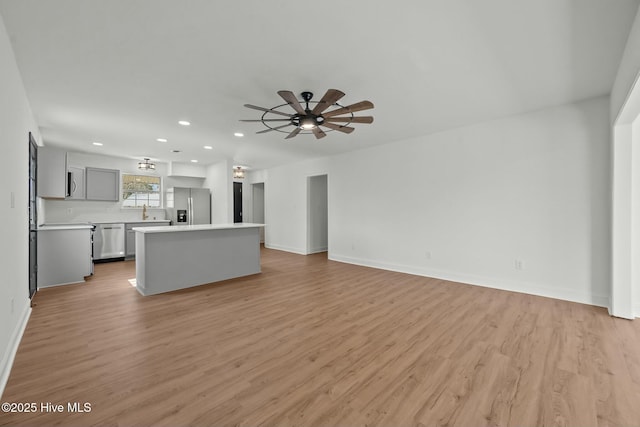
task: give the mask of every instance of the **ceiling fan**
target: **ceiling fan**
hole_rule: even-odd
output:
[[[327,133],[319,127],[323,127],[349,134],[356,129],[350,126],[350,123],[373,123],[373,116],[354,116],[354,112],[375,108],[371,101],[363,101],[346,106],[342,106],[336,102],[346,95],[339,90],[329,88],[320,101],[311,101],[313,93],[305,91],[301,93],[302,101],[297,99],[293,92],[283,90],[276,92],[282,97],[286,103],[270,108],[266,108],[247,104],[243,106],[263,112],[262,118],[255,120],[239,120],[245,122],[261,122],[268,128],[256,133],[265,133],[273,131],[288,133],[285,139],[293,138],[304,131],[310,131],[318,139],[325,137]],[[291,114],[277,109],[288,105],[292,107],[295,113]],[[281,130],[290,126],[294,126],[293,131]],[[288,118],[273,118],[269,115],[284,116]],[[328,111],[324,111],[333,106],[338,108]],[[286,122],[280,126],[277,122]],[[315,105],[310,107],[310,103]],[[301,102],[305,104],[304,108]]]

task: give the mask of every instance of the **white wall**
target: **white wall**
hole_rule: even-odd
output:
[[[210,189],[211,193],[212,219],[212,224],[233,223],[233,193],[232,174],[233,165],[231,160],[226,160],[210,166],[207,169],[205,181],[203,186]]]
[[[40,144],[40,136],[25,93],[23,85],[3,22],[0,16],[0,146],[2,150],[3,166],[0,170],[0,216],[3,222],[3,230],[0,245],[2,249],[0,260],[0,396],[4,389],[16,350],[30,311],[30,305],[28,295],[28,164],[28,133],[32,131]]]
[[[46,199],[42,201],[43,209],[40,222],[54,223],[59,222],[110,221],[124,221],[141,220],[141,208],[121,208],[122,201],[116,202],[83,201],[65,200],[52,200]],[[122,173],[137,174],[146,174],[136,168],[139,160],[84,153],[70,152],[67,157],[68,165],[83,167],[95,167],[117,169]],[[163,191],[171,187],[203,187],[204,178],[196,178],[172,176],[167,176],[167,163],[156,163],[156,171],[150,174],[162,177]],[[147,213],[151,219],[168,219],[169,217],[164,209],[148,209]]]
[[[306,177],[323,173],[329,175],[329,257],[337,260],[599,305],[607,305],[609,293],[609,169],[609,98],[603,97],[576,104],[562,106],[322,159],[269,170],[266,186],[267,246],[302,253],[306,247]],[[520,261],[521,269],[516,269],[516,260]]]
[[[307,254],[307,177],[317,175],[327,174],[331,158],[321,158],[269,169],[266,174],[267,178],[265,182],[265,246],[269,248],[278,249],[301,254]]]

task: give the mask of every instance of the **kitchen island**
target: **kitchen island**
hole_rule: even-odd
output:
[[[134,228],[136,251],[136,288],[143,295],[152,295],[224,280],[260,273],[260,228],[264,224],[242,223],[218,224],[169,226]]]

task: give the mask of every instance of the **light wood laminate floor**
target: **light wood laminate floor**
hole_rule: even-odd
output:
[[[601,308],[328,261],[325,254],[303,256],[262,249],[262,274],[144,298],[127,281],[135,277],[134,261],[96,265],[95,275],[88,283],[41,290],[22,341],[2,401],[64,404],[64,413],[0,414],[0,425],[218,426],[241,425],[359,426],[459,425],[542,426],[640,426],[640,322],[612,318]],[[91,403],[91,413],[67,413],[67,402]]]

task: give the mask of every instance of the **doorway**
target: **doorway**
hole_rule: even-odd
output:
[[[242,203],[242,182],[233,182],[233,193],[234,215],[234,223],[239,223],[243,222]]]
[[[307,192],[308,196],[307,205],[308,218],[307,225],[307,253],[309,254],[328,251],[328,179],[327,175],[321,175],[308,177],[307,186]]]
[[[265,216],[264,193],[264,183],[256,183],[252,185],[252,196],[253,218],[252,222],[254,223],[265,224]],[[260,242],[264,244],[265,238],[265,227],[260,227]]]
[[[640,316],[640,250],[640,85],[635,84],[614,123],[613,130],[613,172],[612,247],[611,299],[610,312],[613,316],[631,319]]]
[[[37,291],[37,202],[36,198],[37,192],[37,145],[30,131],[29,136],[29,196],[28,210],[29,224],[29,297],[31,300]]]

